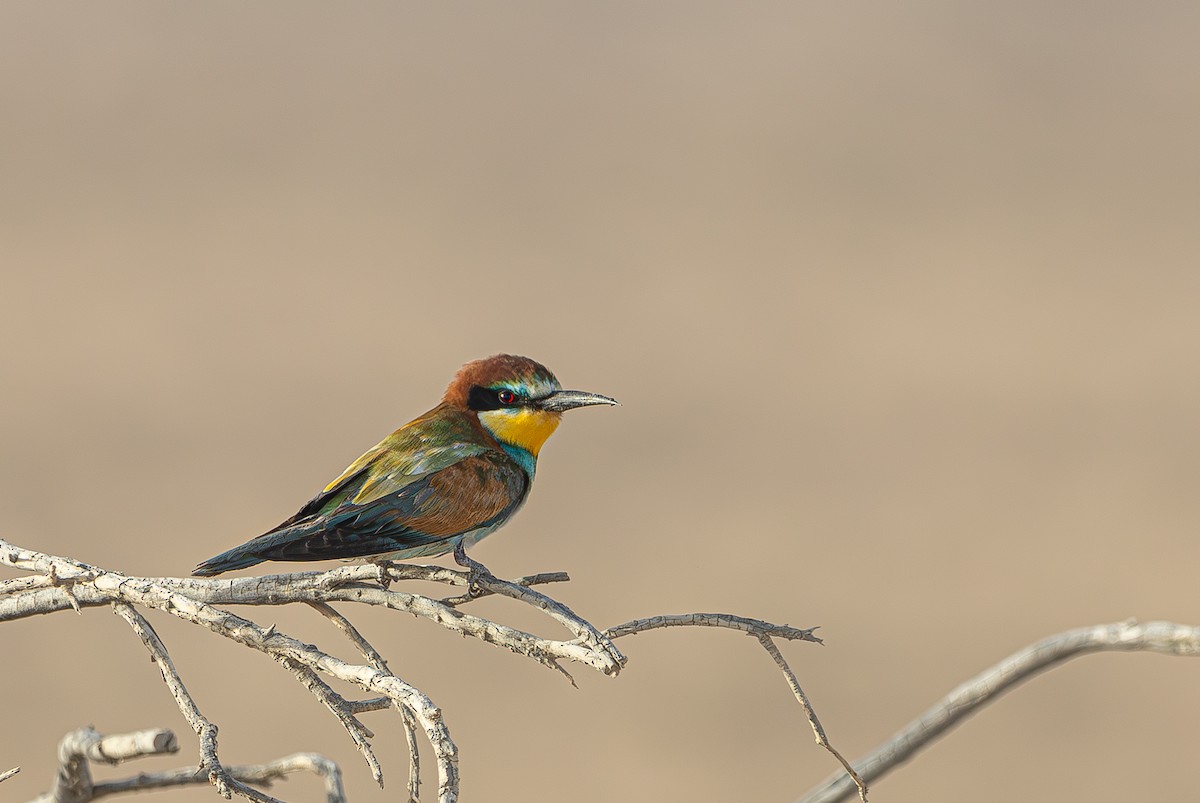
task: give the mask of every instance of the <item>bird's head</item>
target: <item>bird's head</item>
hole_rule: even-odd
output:
[[[525,357],[501,354],[468,363],[459,370],[446,391],[444,402],[473,412],[487,431],[502,444],[524,450],[536,458],[541,447],[557,427],[563,412],[574,408],[595,405],[616,405],[616,400],[597,394],[563,389],[552,372],[540,363]]]

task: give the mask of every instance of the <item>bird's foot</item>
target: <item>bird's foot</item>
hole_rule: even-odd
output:
[[[382,560],[384,561],[373,561],[372,564],[377,572],[376,581],[384,591],[389,590],[392,579],[388,571],[392,565],[390,561]]]
[[[468,582],[467,597],[475,597],[481,595],[483,590],[480,580],[495,579],[494,575],[482,564],[472,559],[466,555],[463,543],[461,539],[456,545],[453,554],[455,562],[468,570]]]

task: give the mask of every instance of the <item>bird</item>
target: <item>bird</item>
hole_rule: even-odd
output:
[[[299,511],[268,532],[200,563],[191,574],[209,577],[269,561],[302,561],[363,559],[375,562],[437,556],[452,552],[466,566],[465,550],[504,525],[525,502],[535,476],[539,451],[557,427],[564,411],[594,405],[617,405],[617,400],[593,393],[563,389],[552,371],[528,357],[499,354],[464,364],[455,375],[438,405],[391,434],[356,460]]]

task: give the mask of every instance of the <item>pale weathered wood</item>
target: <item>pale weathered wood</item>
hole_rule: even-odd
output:
[[[728,614],[714,613],[694,613],[677,615],[664,615],[633,621],[609,628],[604,632],[612,639],[656,629],[686,626],[716,627],[737,630],[754,637],[773,659],[805,713],[817,743],[835,757],[845,770],[847,778],[857,790],[861,800],[866,803],[868,788],[865,782],[838,750],[830,743],[815,711],[792,669],[774,642],[773,637],[822,643],[814,634],[815,628],[801,629]]]
[[[114,764],[143,756],[177,752],[178,747],[173,733],[165,729],[141,731],[104,737],[90,726],[67,733],[60,743],[58,753],[59,764],[52,790],[37,799],[34,803],[87,803],[95,797],[89,762],[96,761]]]
[[[1111,651],[1143,651],[1180,656],[1200,656],[1200,627],[1158,621],[1141,624],[1128,621],[1084,627],[1057,634],[1025,647],[957,687],[873,752],[851,763],[867,782],[875,781],[1014,686],[1072,658],[1092,653]],[[826,779],[799,799],[798,803],[832,803],[849,799],[854,794],[854,787],[845,775],[839,773]]]
[[[437,706],[424,693],[396,676],[378,652],[331,603],[370,605],[408,613],[431,620],[451,632],[485,641],[541,663],[574,681],[561,663],[570,661],[616,677],[627,661],[613,643],[616,638],[663,627],[696,626],[733,628],[754,636],[775,660],[806,713],[820,744],[842,760],[830,744],[797,680],[773,642],[775,638],[821,642],[812,631],[725,614],[693,614],[652,617],[601,630],[558,601],[531,588],[535,585],[569,580],[565,573],[546,573],[508,581],[496,577],[466,555],[456,556],[466,572],[431,566],[392,564],[341,566],[330,570],[234,578],[150,578],[129,576],[70,559],[37,552],[0,540],[0,564],[37,574],[0,583],[0,621],[108,605],[127,622],[149,650],[179,708],[199,738],[200,764],[195,770],[145,776],[161,787],[208,781],[225,797],[235,794],[259,803],[279,803],[219,761],[215,725],[204,717],[184,685],[164,644],[138,609],[155,609],[271,656],[338,718],[382,786],[382,769],[369,743],[373,735],[356,715],[391,707],[399,713],[408,738],[410,767],[407,797],[414,802],[418,799],[420,779],[417,732],[431,745],[438,770],[438,803],[455,803],[458,798],[458,754]],[[271,606],[298,603],[309,604],[342,631],[363,654],[367,664],[348,663],[317,647],[217,606]],[[547,638],[464,612],[460,608],[487,594],[505,596],[538,609],[572,636],[568,639]],[[441,599],[391,590],[390,584],[411,579],[465,588],[466,594]],[[92,786],[83,758],[65,776],[70,783],[107,794],[139,788],[132,782]],[[323,677],[335,678],[358,687],[372,697],[355,701],[338,694]],[[53,797],[54,803],[80,803],[85,797]]]
[[[115,764],[145,756],[176,752],[178,747],[174,734],[166,728],[103,736],[90,726],[68,733],[59,746],[59,767],[52,790],[34,799],[31,803],[87,803],[111,795],[161,788],[173,788],[210,783],[209,770],[202,766],[188,767],[157,773],[142,773],[125,779],[93,783],[88,762],[98,761]],[[267,785],[292,773],[304,771],[318,775],[324,782],[327,803],[346,803],[340,772],[335,763],[317,754],[306,753],[292,755],[267,764],[221,768],[231,781],[252,791],[252,799],[274,801],[273,797],[252,789],[247,784]],[[1,782],[17,771],[12,770],[0,776]]]

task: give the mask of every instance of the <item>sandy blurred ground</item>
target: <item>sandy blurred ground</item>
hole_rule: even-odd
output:
[[[602,627],[653,613],[720,610],[821,628],[827,647],[786,647],[833,740],[850,756],[863,754],[954,685],[1018,646],[1064,628],[1131,617],[1198,623],[1200,428],[1200,8],[1190,4],[734,3],[7,3],[0,7],[0,505],[5,539],[141,575],[176,574],[283,519],[375,440],[432,405],[459,363],[503,349],[547,362],[567,385],[614,395],[624,407],[573,413],[544,453],[536,491],[517,521],[474,552],[501,575],[569,570],[559,596]],[[768,657],[740,635],[700,630],[651,633],[622,643],[631,664],[615,682],[578,669],[579,691],[531,663],[407,617],[354,613],[397,670],[440,702],[460,748],[464,801],[789,801],[833,770]],[[877,786],[875,801],[1200,799],[1193,787],[1200,664],[1148,654],[1083,659],[1023,687]],[[170,725],[185,744],[180,756],[127,767],[149,771],[192,762],[194,741],[139,643],[117,617],[97,610],[2,626],[0,769],[22,765],[0,799],[22,801],[47,787],[58,737],[87,722],[108,733]],[[341,761],[354,803],[399,799],[406,770],[400,727],[384,713],[368,715],[390,783],[381,794],[335,722],[272,662],[162,617],[153,618],[202,709],[220,726],[223,758],[234,764],[316,749]],[[326,624],[304,612],[276,611],[280,625],[341,650]],[[323,800],[316,782],[298,778],[275,790],[291,802]],[[535,617],[488,601],[479,609],[533,627]],[[198,790],[138,797],[186,803],[215,799]]]

